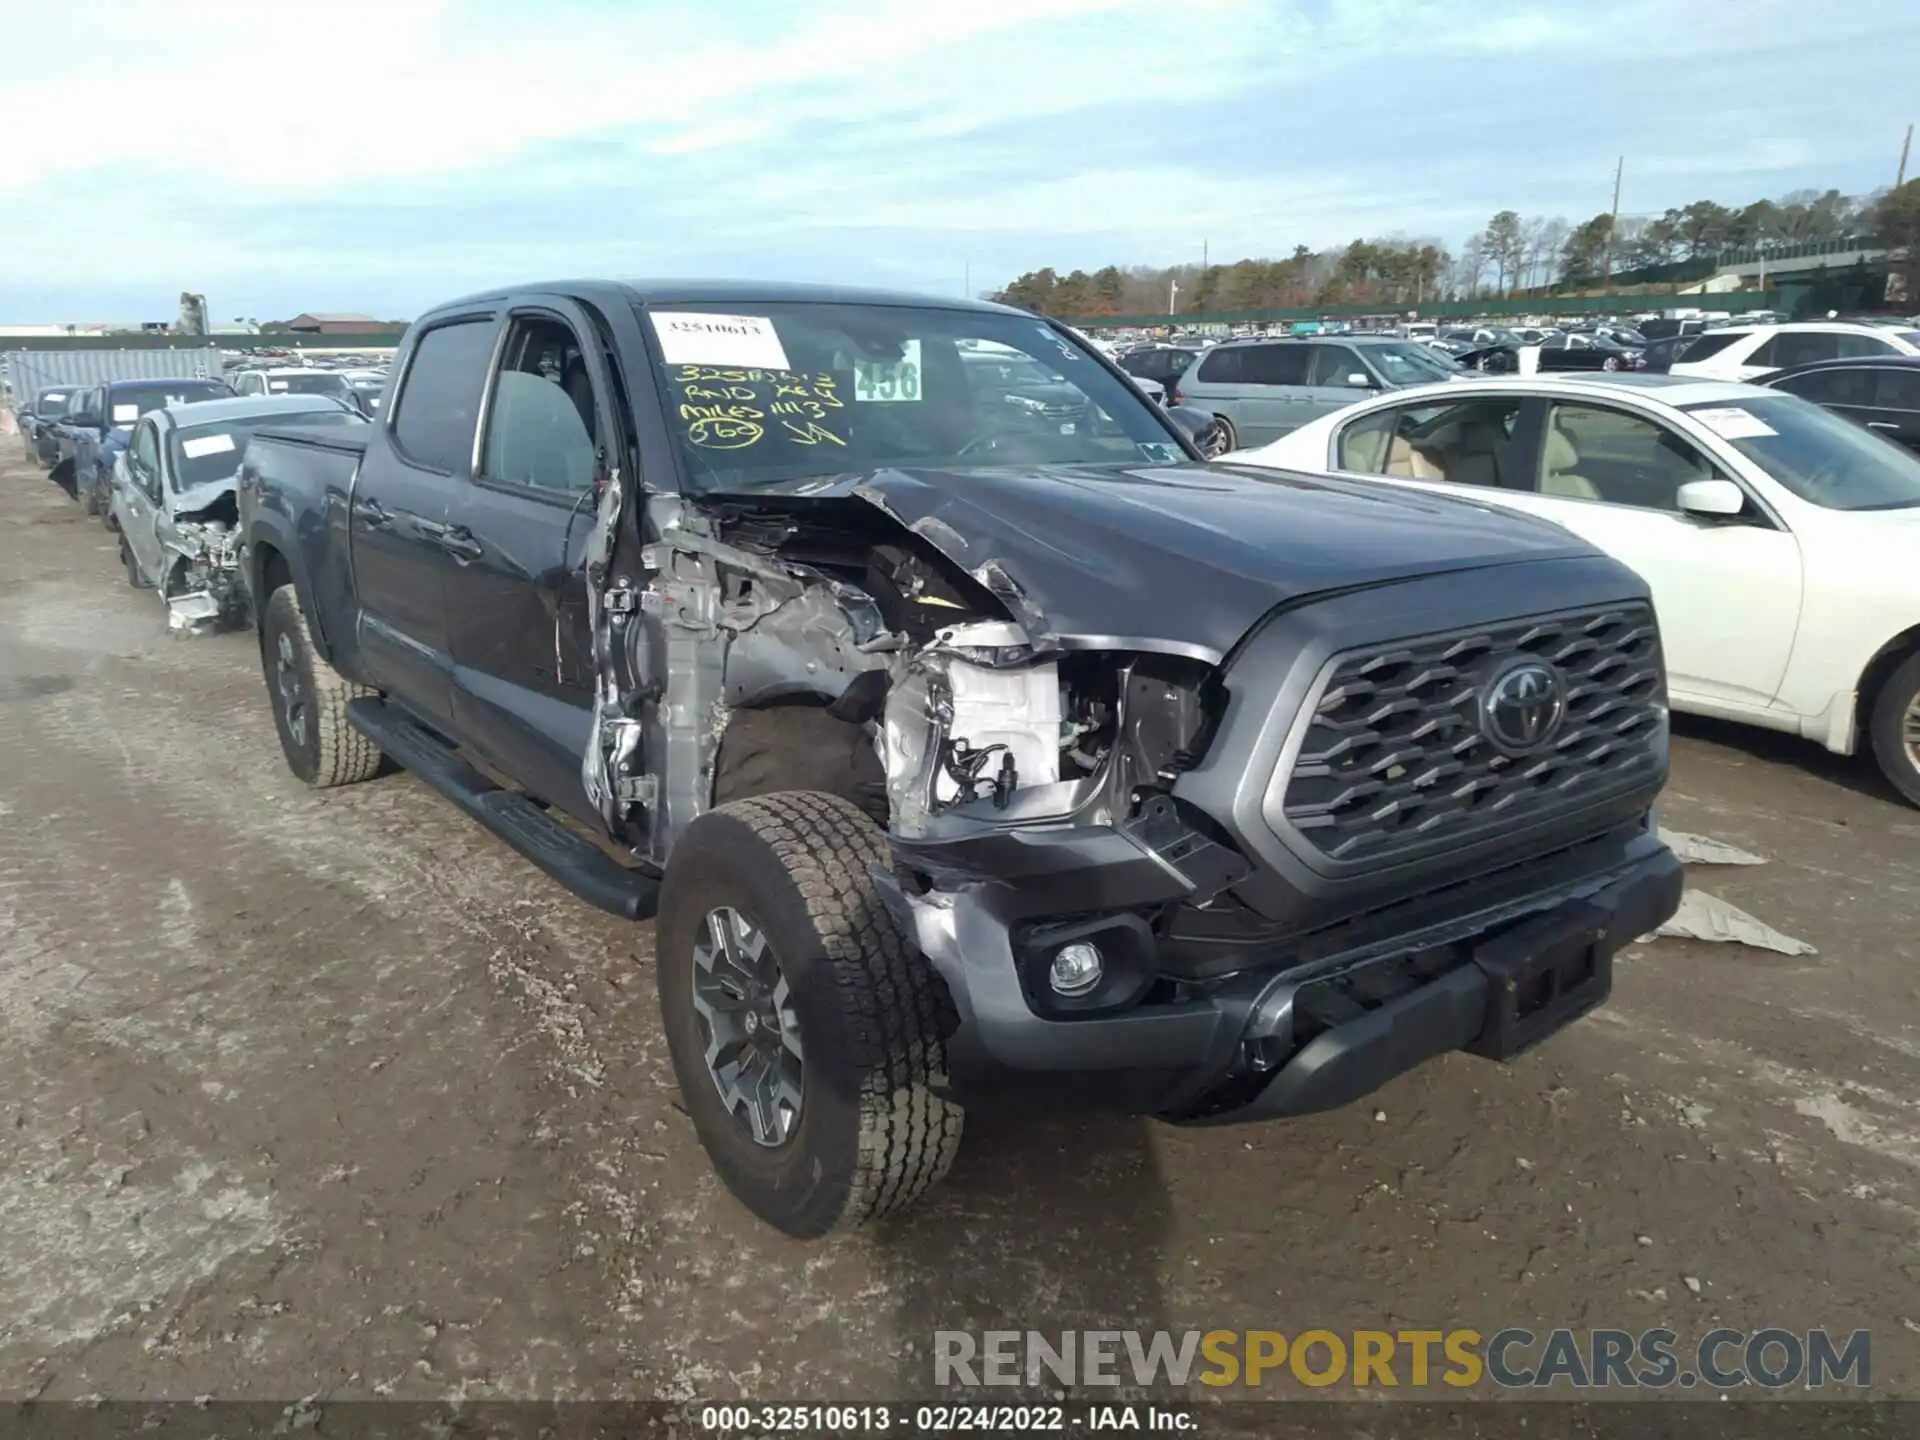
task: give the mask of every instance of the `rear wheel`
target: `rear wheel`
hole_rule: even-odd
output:
[[[943,1075],[952,1004],[935,972],[898,931],[877,895],[870,874],[889,859],[884,834],[854,804],[836,795],[784,791],[724,805],[697,817],[675,845],[663,881],[655,944],[657,989],[671,1058],[687,1113],[721,1180],[748,1209],[789,1236],[812,1238],[879,1218],[914,1202],[945,1174],[959,1148],[963,1111],[933,1091]]]
[[[381,753],[371,740],[351,726],[345,709],[350,700],[375,694],[371,689],[346,680],[316,654],[294,586],[288,584],[274,591],[267,605],[262,633],[263,665],[277,729],[287,763],[295,775],[313,788],[330,788],[371,778],[380,767]]]
[[[1873,751],[1880,768],[1890,782],[1911,803],[1920,807],[1920,652],[1907,658],[1890,676],[1877,697],[1869,723]]]

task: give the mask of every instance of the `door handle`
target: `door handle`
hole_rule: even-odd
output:
[[[462,564],[470,563],[483,555],[485,549],[466,527],[452,527],[441,534],[440,547]]]
[[[1897,431],[1900,427],[1894,422],[1868,421],[1866,427],[1883,430]]]
[[[353,519],[370,528],[380,529],[390,527],[393,517],[380,503],[377,499],[367,499],[354,502],[351,512]]]

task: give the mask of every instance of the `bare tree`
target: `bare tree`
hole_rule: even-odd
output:
[[[1454,264],[1451,279],[1451,289],[1457,299],[1477,299],[1488,263],[1483,236],[1476,235],[1468,238]]]

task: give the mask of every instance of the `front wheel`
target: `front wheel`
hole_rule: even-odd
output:
[[[1239,440],[1233,423],[1225,415],[1215,415],[1215,427],[1202,438],[1201,448],[1208,459],[1218,458],[1239,448]]]
[[[1907,658],[1888,679],[1877,697],[1869,723],[1873,753],[1884,775],[1908,802],[1920,807],[1920,652]]]
[[[262,633],[262,660],[277,729],[287,764],[296,776],[313,788],[329,788],[372,778],[381,763],[381,753],[370,739],[352,727],[346,713],[347,702],[376,692],[344,679],[315,652],[295,588],[290,583],[275,590],[268,601]]]
[[[820,792],[784,791],[722,805],[696,818],[675,846],[664,877],[656,933],[656,980],[670,1054],[686,1111],[721,1180],[749,1210],[785,1233],[803,1240],[864,1223],[913,1203],[945,1174],[959,1148],[963,1111],[934,1092],[944,1073],[944,1037],[950,1030],[951,1001],[936,973],[897,930],[874,889],[871,871],[889,862],[884,834],[852,801]]]
[[[82,488],[81,499],[84,513],[90,516],[98,516],[101,512],[100,493],[98,485],[87,485]]]
[[[133,589],[149,588],[149,584],[145,578],[124,532],[122,531],[119,542],[119,550],[128,583]]]

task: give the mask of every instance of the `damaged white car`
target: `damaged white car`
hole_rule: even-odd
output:
[[[362,424],[359,414],[327,396],[300,395],[217,400],[167,407],[144,414],[113,470],[110,504],[129,585],[159,589],[167,605],[170,629],[189,630],[244,623],[248,615],[246,589],[238,578],[235,488],[242,459],[253,431],[265,425]]]

